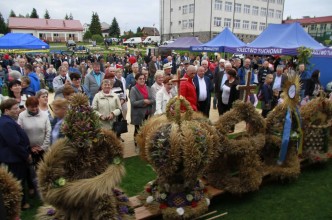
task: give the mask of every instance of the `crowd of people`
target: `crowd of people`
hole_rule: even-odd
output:
[[[221,115],[230,110],[234,102],[239,99],[247,100],[257,105],[257,94],[253,90],[248,94],[239,87],[251,84],[257,84],[256,92],[260,90],[262,114],[263,118],[281,101],[283,86],[287,79],[287,73],[298,74],[301,80],[301,100],[308,100],[319,95],[322,88],[319,80],[320,70],[315,70],[310,77],[303,64],[299,64],[299,73],[294,73],[294,63],[282,61],[280,58],[270,57],[249,56],[243,60],[236,58],[225,59],[218,56],[210,58],[205,54],[198,56],[186,54],[182,55],[174,53],[164,58],[149,54],[145,56],[139,53],[122,55],[112,54],[105,56],[98,54],[81,57],[57,54],[50,56],[46,54],[32,57],[24,55],[5,55],[1,57],[0,73],[1,87],[6,85],[8,89],[8,97],[1,96],[0,141],[0,163],[5,164],[8,168],[21,182],[23,189],[27,185],[29,190],[24,190],[22,205],[22,210],[30,207],[27,201],[26,191],[31,195],[37,194],[34,177],[37,165],[54,142],[63,136],[61,127],[67,111],[70,106],[69,102],[72,93],[83,93],[88,97],[91,105],[99,117],[102,127],[111,130],[115,121],[130,118],[130,123],[135,126],[134,138],[144,121],[153,115],[165,113],[167,104],[169,100],[179,94],[186,98],[194,111],[199,111],[208,118],[213,107]],[[48,98],[49,92],[54,92],[54,101],[49,105]],[[130,117],[127,117],[128,101],[131,107]],[[117,133],[118,138],[122,140],[121,133]]]

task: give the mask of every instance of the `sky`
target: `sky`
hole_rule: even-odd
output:
[[[137,27],[152,27],[154,24],[159,30],[159,8],[160,0],[94,0],[96,1],[79,0],[0,0],[0,11],[4,18],[7,19],[12,9],[18,17],[19,13],[25,16],[28,12],[30,14],[33,8],[35,8],[40,18],[44,16],[46,8],[48,10],[51,18],[58,19],[63,19],[67,12],[68,16],[71,12],[74,18],[75,19],[80,20],[82,24],[91,22],[92,12],[97,12],[101,22],[111,23],[114,17],[116,17],[120,27],[121,32],[131,30],[136,33]],[[312,16],[310,17],[328,16],[332,15],[332,0],[285,0],[284,11],[284,20],[288,16],[295,18],[302,18],[302,16]]]

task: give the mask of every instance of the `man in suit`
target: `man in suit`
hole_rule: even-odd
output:
[[[26,62],[27,61],[23,58],[20,58],[18,62],[19,65],[18,66],[14,66],[14,64],[11,68],[12,70],[16,70],[21,73],[22,76],[24,76],[24,69]]]
[[[213,87],[210,78],[207,76],[205,76],[205,68],[201,66],[199,67],[198,68],[197,73],[194,77],[193,81],[195,85],[196,89],[197,101],[197,105],[198,111],[202,112],[205,116],[209,118],[210,107],[211,103],[211,93],[213,89]]]
[[[149,74],[149,78],[151,79],[149,79],[152,83],[153,85],[154,81],[154,76],[157,70],[156,57],[157,56],[152,56],[152,58],[148,65]]]
[[[86,75],[84,83],[85,88],[89,91],[90,95],[89,100],[90,98],[90,103],[92,103],[92,101],[95,95],[99,90],[101,85],[102,80],[103,80],[105,75],[104,73],[100,71],[100,63],[98,62],[94,62],[93,65],[93,71],[92,71]]]
[[[279,95],[278,98],[279,98],[286,81],[288,80],[288,79],[287,75],[283,74],[283,66],[278,64],[276,72],[273,75],[273,80],[271,84],[272,86],[272,90],[275,91],[279,91]]]

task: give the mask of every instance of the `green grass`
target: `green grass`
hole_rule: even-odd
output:
[[[218,214],[225,212],[229,213],[221,219],[242,220],[244,219],[249,220],[261,219],[278,220],[289,219],[304,220],[308,219],[313,220],[328,219],[332,219],[332,160],[324,166],[314,167],[310,167],[303,170],[298,180],[286,183],[272,182],[262,185],[260,191],[237,196],[228,194],[224,194],[212,200],[210,211],[218,210]],[[155,173],[147,163],[143,161],[138,157],[125,158],[125,164],[127,175],[123,180],[121,186],[129,197],[136,195],[144,190],[145,184],[156,177]],[[37,207],[42,204],[38,199],[33,200],[34,209],[23,212],[22,220],[33,220]]]

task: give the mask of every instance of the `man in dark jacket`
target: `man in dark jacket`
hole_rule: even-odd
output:
[[[16,100],[10,98],[2,102],[0,107],[2,114],[0,118],[0,164],[5,164],[8,168],[8,169],[17,179],[21,181],[22,189],[24,189],[28,164],[31,159],[29,144],[29,139],[25,132],[16,122],[20,110],[18,104]],[[26,203],[26,199],[25,194],[23,194],[22,201],[22,208],[24,209],[29,208],[29,204]]]

